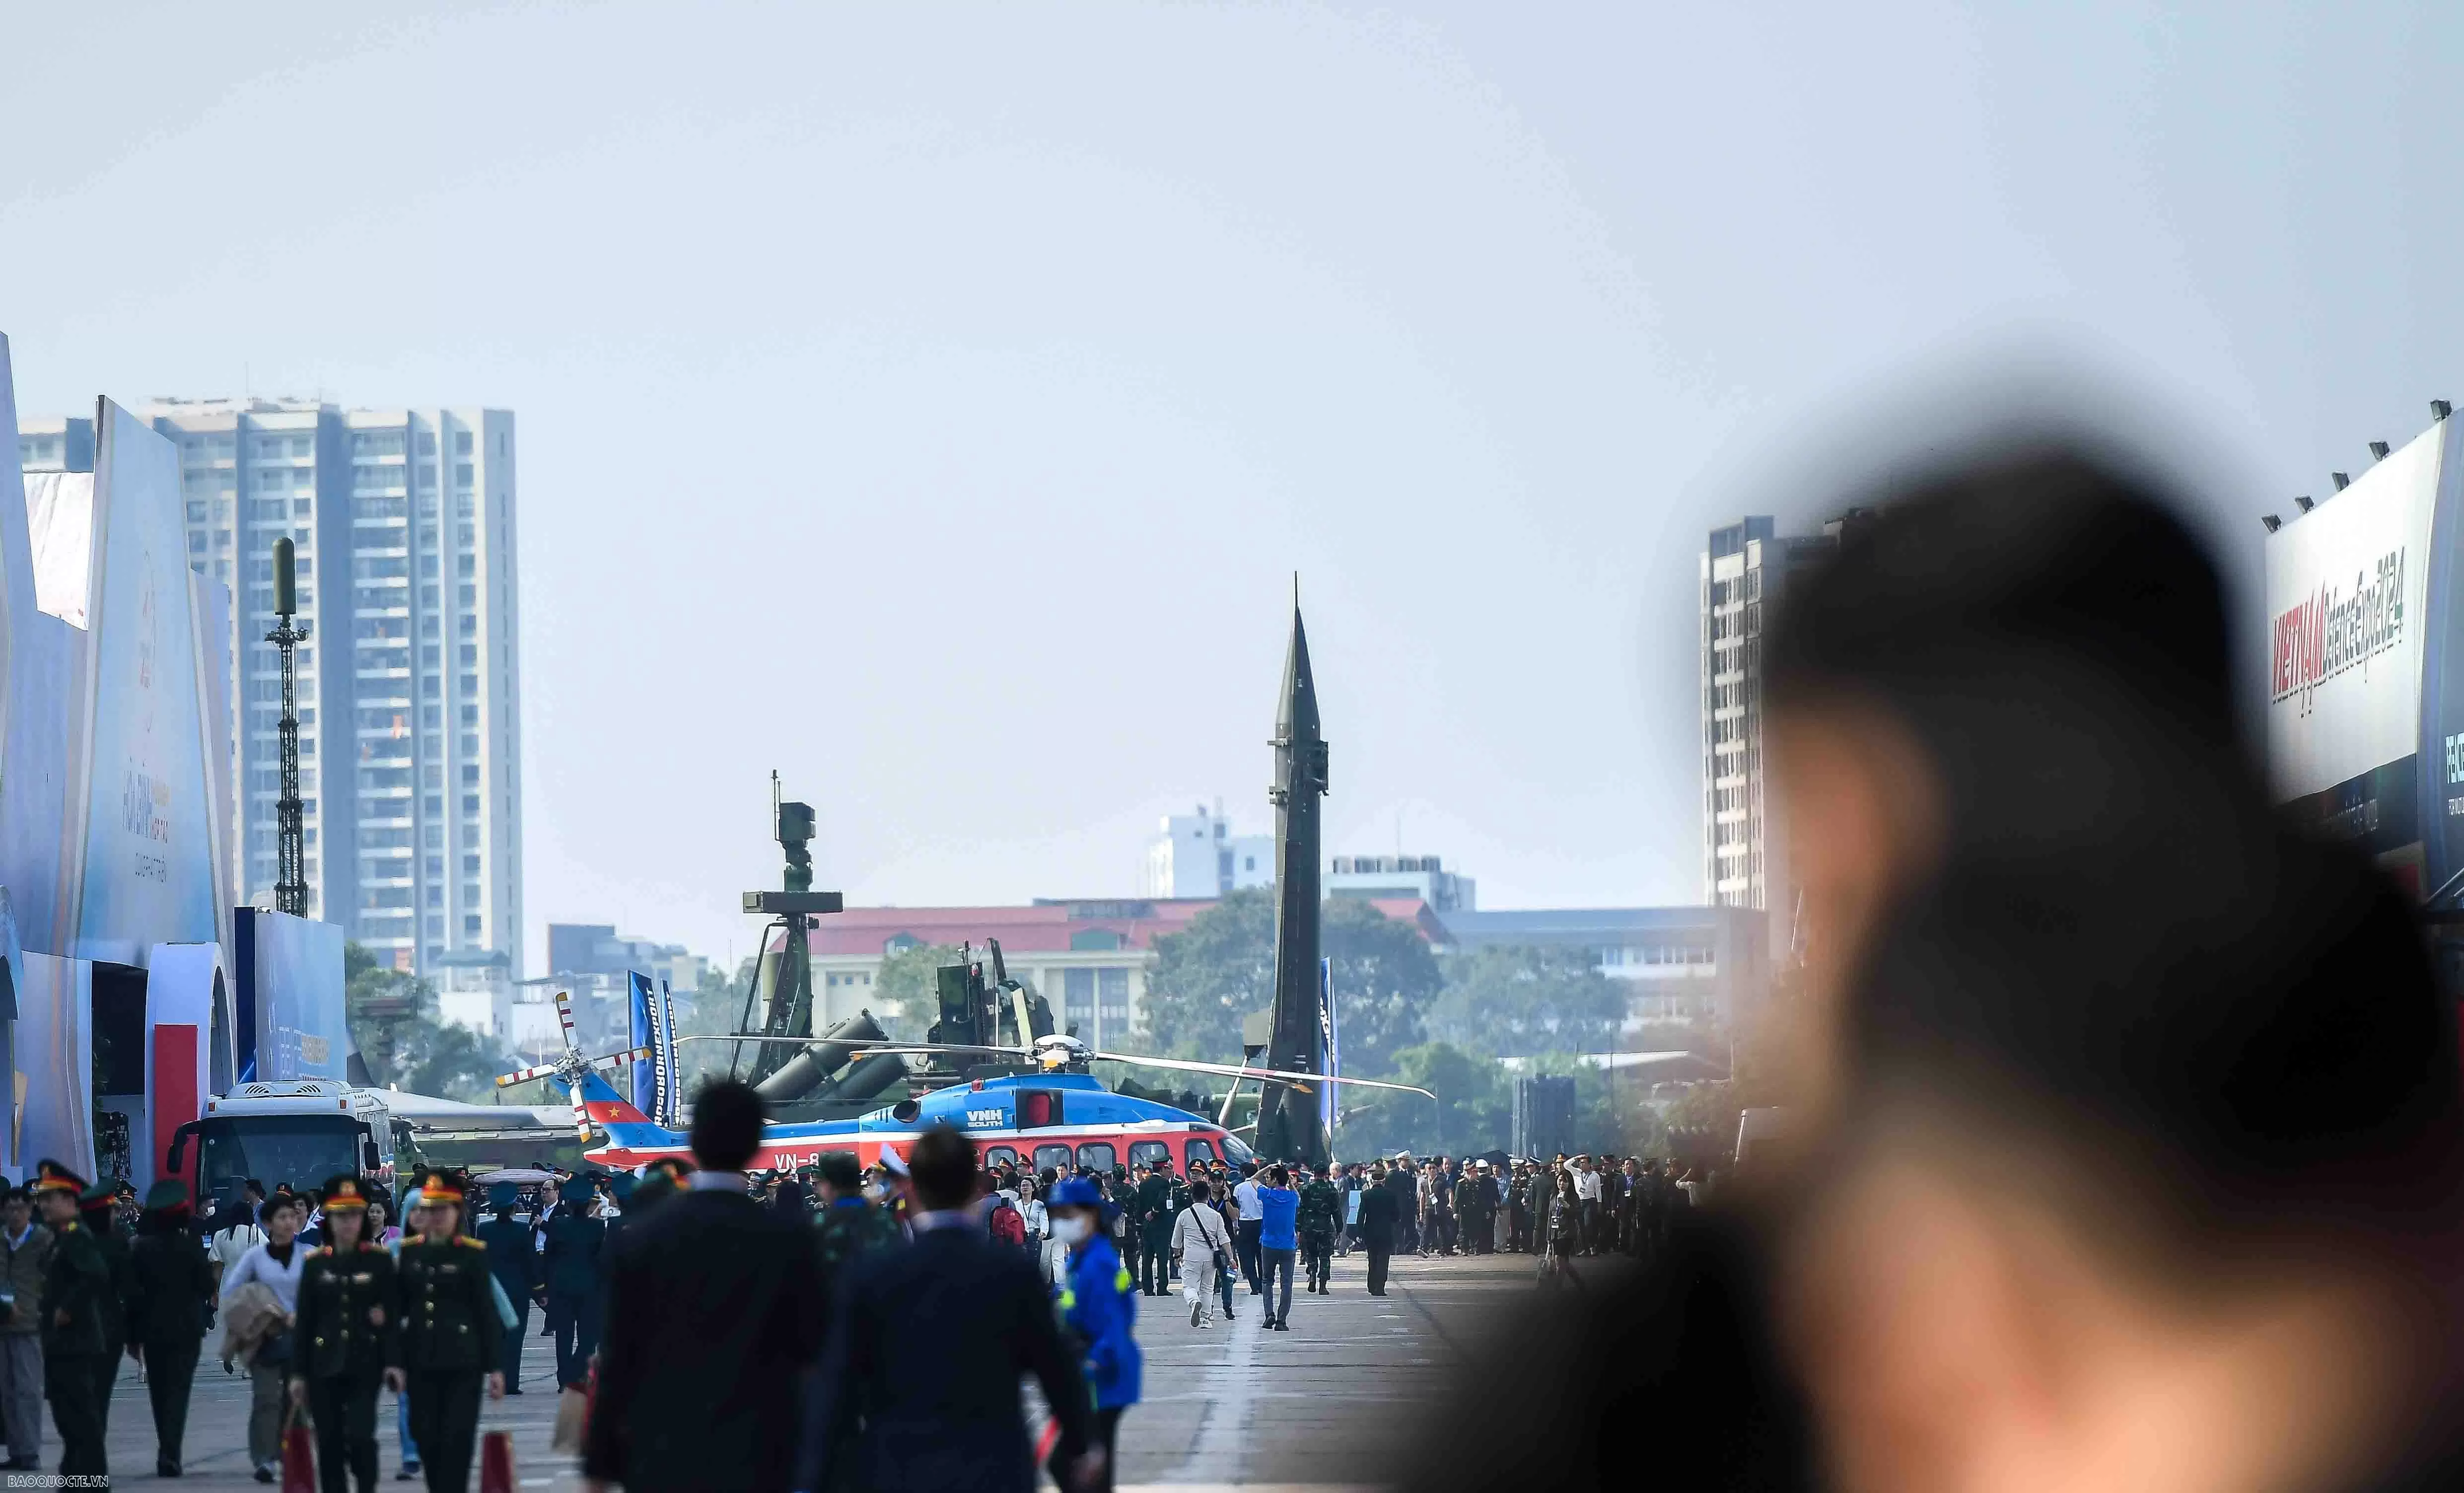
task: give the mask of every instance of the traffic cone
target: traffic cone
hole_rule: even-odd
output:
[[[517,1493],[511,1432],[492,1431],[484,1434],[481,1450],[480,1493]]]

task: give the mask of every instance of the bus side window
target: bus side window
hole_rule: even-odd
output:
[[[1218,1159],[1212,1142],[1202,1138],[1192,1138],[1186,1145],[1187,1168],[1194,1169],[1210,1164]]]

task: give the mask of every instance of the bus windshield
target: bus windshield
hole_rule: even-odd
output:
[[[361,1123],[336,1114],[209,1118],[199,1128],[198,1193],[201,1198],[220,1201],[238,1198],[244,1182],[252,1178],[261,1182],[269,1193],[286,1182],[296,1191],[314,1191],[334,1175],[360,1172]]]

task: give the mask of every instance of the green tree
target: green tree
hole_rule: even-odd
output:
[[[1243,1019],[1270,1008],[1273,1000],[1275,900],[1271,888],[1236,890],[1193,919],[1186,931],[1156,939],[1156,958],[1148,975],[1141,1039],[1157,1055],[1230,1062],[1241,1053]],[[1385,1074],[1397,1050],[1422,1040],[1422,1014],[1441,983],[1435,956],[1415,926],[1389,918],[1364,900],[1338,897],[1324,904],[1321,943],[1331,965],[1345,1068],[1368,1077]]]
[[[1511,1089],[1509,1076],[1497,1061],[1441,1043],[1429,1043],[1394,1051],[1389,1077],[1433,1090],[1439,1097],[1435,1103],[1417,1094],[1354,1089],[1340,1100],[1334,1151],[1345,1160],[1363,1159],[1407,1150],[1417,1155],[1442,1153],[1456,1155],[1505,1148],[1511,1129]]]
[[[953,945],[916,944],[887,955],[876,974],[869,1008],[887,1035],[896,1041],[920,1041],[938,1018],[937,969],[961,962],[961,951]]]
[[[1588,949],[1491,946],[1454,955],[1446,962],[1443,990],[1431,1005],[1427,1022],[1430,1035],[1475,1051],[1500,1057],[1607,1051],[1615,1047],[1627,1006],[1623,987],[1601,974]]]
[[[1389,1074],[1399,1051],[1424,1041],[1424,1016],[1442,985],[1435,952],[1414,925],[1387,917],[1366,899],[1337,897],[1326,903],[1322,919],[1323,947],[1331,963],[1331,985],[1336,1004],[1342,1063],[1346,1071],[1373,1077]]]
[[[517,1065],[513,1058],[469,1027],[441,1021],[434,986],[411,974],[383,966],[357,942],[345,942],[345,1018],[372,1082],[379,1087],[397,1086],[416,1093],[476,1102],[495,1094],[495,1077]]]
[[[1198,914],[1183,932],[1157,937],[1141,1011],[1140,1042],[1154,1055],[1211,1061],[1237,1061],[1242,1051],[1242,1023],[1244,1017],[1270,1007],[1273,989],[1275,901],[1271,889],[1242,889]]]

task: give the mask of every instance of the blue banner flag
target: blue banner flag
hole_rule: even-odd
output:
[[[1331,979],[1331,960],[1322,957],[1320,974],[1321,1000],[1320,1018],[1323,1057],[1322,1073],[1328,1077],[1340,1077],[1339,1039]],[[1336,1098],[1337,1084],[1321,1085],[1318,1102],[1321,1123],[1331,1146],[1339,1112]]]

